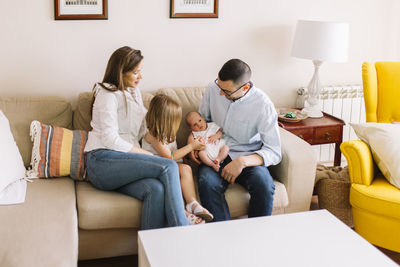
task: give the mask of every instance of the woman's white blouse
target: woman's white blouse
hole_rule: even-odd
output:
[[[139,141],[143,138],[146,130],[145,117],[147,111],[143,104],[141,94],[138,88],[128,88],[126,92],[118,91],[112,92],[104,89],[99,84],[94,88],[95,99],[93,107],[91,126],[93,130],[89,132],[88,140],[85,147],[85,152],[101,148],[124,152],[130,151],[133,146],[140,147]],[[127,105],[125,106],[123,93],[126,97]]]

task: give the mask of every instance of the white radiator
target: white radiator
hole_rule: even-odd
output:
[[[320,102],[321,110],[345,121],[346,124],[343,128],[343,141],[353,140],[358,139],[348,122],[360,123],[365,122],[365,106],[363,96],[363,90],[361,85],[346,85],[344,86],[329,86],[321,88],[320,97]],[[319,145],[313,146],[319,162],[324,164],[333,165],[335,147],[335,144],[328,144],[324,145]],[[346,165],[344,156],[342,154],[342,165]]]

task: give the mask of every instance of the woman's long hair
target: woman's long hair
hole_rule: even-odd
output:
[[[169,97],[162,94],[160,94],[153,97],[150,103],[148,111],[146,115],[146,122],[149,133],[153,136],[159,141],[163,143],[172,143],[176,138],[176,134],[178,130],[182,117],[182,110],[180,106],[176,101]]]
[[[119,90],[123,92],[125,108],[125,110],[127,106],[127,102],[126,97],[124,91],[127,89],[124,83],[123,79],[123,75],[128,72],[134,70],[143,59],[143,57],[140,50],[136,50],[128,46],[124,46],[116,50],[111,56],[108,62],[104,76],[104,77],[101,83],[97,83],[104,89],[110,91],[117,91]],[[93,112],[93,105],[95,96],[93,93],[92,110]],[[93,90],[96,87],[95,83]],[[107,87],[106,83],[109,84]]]

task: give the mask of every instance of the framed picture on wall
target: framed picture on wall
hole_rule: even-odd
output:
[[[80,20],[103,19],[108,19],[107,4],[107,0],[55,0],[55,20]]]
[[[170,18],[218,18],[218,0],[171,0],[170,9]]]

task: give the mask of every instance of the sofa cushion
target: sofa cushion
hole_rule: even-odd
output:
[[[142,202],[134,198],[116,192],[102,191],[95,188],[89,183],[85,182],[76,182],[77,203],[79,218],[79,228],[87,230],[126,228],[140,228],[142,206]],[[250,196],[246,189],[237,184],[230,185],[226,193],[226,198],[228,203],[232,218],[236,218],[247,215],[248,210],[248,204]],[[288,196],[284,185],[278,181],[274,181],[275,185],[275,191],[273,207],[273,213],[283,213],[284,208],[288,205]]]
[[[73,128],[76,129],[82,130],[89,131],[92,129],[90,125],[91,117],[91,111],[93,94],[90,92],[83,92],[85,93],[80,93],[78,97],[76,109],[74,110],[73,119]]]
[[[79,180],[83,180],[85,171],[84,166],[84,150],[88,136],[88,132],[81,130],[71,130],[56,126],[44,124],[38,121],[33,121],[31,124],[31,129],[30,133],[32,137],[33,143],[31,162],[32,169],[31,172],[34,176],[41,178],[47,178],[65,176],[70,176],[74,179]]]
[[[79,217],[79,228],[87,230],[121,228],[140,228],[141,220],[142,202],[134,198],[117,192],[107,191],[102,191],[97,189],[87,182],[77,182],[76,185],[77,205]]]
[[[352,183],[350,191],[350,202],[353,207],[368,211],[371,213],[378,214],[382,216],[395,218],[396,220],[400,220],[400,190],[386,181],[382,174],[378,174],[372,182],[370,186],[367,186],[362,184],[358,184]]]
[[[132,255],[138,255],[138,233],[137,229],[131,228],[125,228],[123,229],[118,229],[88,230],[79,229],[79,251],[78,260],[85,260]],[[101,262],[97,261],[92,264],[81,264],[85,266],[131,266],[124,261],[125,264],[111,264],[112,260],[109,264],[104,265]],[[138,265],[132,262],[133,267]]]
[[[400,189],[400,124],[380,123],[364,123],[360,124],[350,123],[358,137],[369,145],[375,162],[382,173],[390,183]]]
[[[93,94],[90,92],[83,92],[85,93],[80,93],[78,97],[76,109],[75,109],[73,117],[73,125],[74,129],[90,131],[92,129],[90,125],[91,119],[91,109],[93,97]],[[144,92],[142,92],[142,96],[143,102],[145,107],[148,108],[150,102],[153,96],[152,94]]]
[[[24,204],[4,206],[0,208],[1,225],[0,230],[0,266],[7,266],[30,267],[39,264],[44,267],[49,266],[67,267],[76,266],[78,257],[78,240],[77,223],[76,200],[73,180],[66,178],[58,178],[60,179],[48,180],[37,179],[32,183],[27,183],[27,194]]]
[[[29,134],[29,128],[32,121],[37,120],[47,124],[50,124],[71,129],[72,127],[72,111],[71,104],[66,99],[58,97],[4,97],[0,99],[0,108],[9,120],[12,133],[17,144],[25,165],[27,167],[30,163],[32,144]]]

